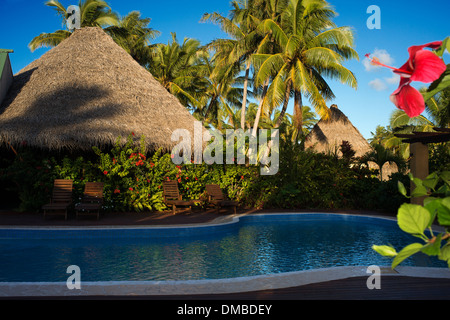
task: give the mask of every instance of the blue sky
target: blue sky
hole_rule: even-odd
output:
[[[443,39],[450,35],[448,24],[448,15],[450,4],[448,0],[425,1],[411,0],[353,0],[329,0],[339,15],[334,22],[339,26],[352,26],[356,37],[356,49],[360,56],[359,61],[355,60],[346,63],[346,67],[355,73],[359,84],[356,91],[332,80],[330,84],[336,96],[329,104],[337,104],[366,138],[370,138],[377,125],[386,126],[395,107],[389,100],[389,96],[398,86],[398,81],[389,69],[367,67],[364,54],[377,52],[382,61],[399,68],[408,58],[408,47]],[[179,40],[188,37],[198,39],[204,44],[216,38],[226,37],[217,26],[199,22],[204,13],[219,12],[226,16],[230,8],[228,0],[194,0],[188,1],[174,0],[170,1],[152,0],[109,0],[112,9],[123,16],[134,10],[139,10],[143,17],[148,17],[152,19],[150,26],[162,33],[154,42],[168,43],[171,32],[176,32]],[[15,50],[11,57],[13,71],[15,74],[49,49],[39,49],[33,53],[29,50],[28,45],[32,38],[43,32],[51,32],[63,28],[62,23],[53,10],[44,5],[45,0],[0,0],[0,48]],[[370,30],[367,26],[367,21],[371,15],[366,12],[369,5],[377,5],[381,11],[381,30]],[[72,4],[77,4],[78,0],[60,0],[67,7]],[[450,59],[450,55],[445,54],[446,64]],[[418,83],[417,87],[427,85]]]

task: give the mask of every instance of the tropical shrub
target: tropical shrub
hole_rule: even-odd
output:
[[[130,135],[125,145],[118,142],[110,149],[102,150],[94,146],[92,154],[77,155],[73,154],[50,154],[28,148],[21,149],[18,156],[0,169],[0,180],[12,182],[11,186],[20,199],[20,211],[36,211],[49,200],[54,178],[74,179],[74,202],[80,201],[86,181],[105,182],[105,210],[126,212],[137,211],[161,211],[167,209],[163,200],[162,182],[166,180],[176,180],[184,199],[206,199],[205,184],[218,184],[230,198],[237,201],[244,207],[274,209],[345,209],[378,210],[395,213],[400,205],[406,201],[396,190],[398,181],[406,182],[408,177],[398,173],[390,181],[378,181],[375,172],[357,164],[348,145],[346,153],[349,157],[340,158],[333,154],[323,154],[310,151],[303,151],[300,146],[287,142],[282,142],[281,146],[279,172],[274,176],[265,176],[260,174],[260,167],[255,165],[189,164],[176,165],[172,162],[171,155],[160,150],[150,153],[146,152],[142,139],[140,144],[135,142],[135,137]]]
[[[153,156],[147,159],[145,148],[142,139],[140,145],[136,146],[131,135],[130,135],[126,144],[123,147],[118,140],[115,146],[111,151],[107,152],[101,151],[99,148],[93,147],[95,154],[99,157],[98,170],[101,174],[101,181],[105,183],[105,206],[107,210],[126,211],[161,210],[165,208],[163,201],[163,191],[161,186],[164,179],[174,179],[176,174],[176,169],[171,160],[169,155],[164,155],[158,150]]]
[[[404,185],[399,183],[399,192],[407,198],[422,197],[427,197],[424,201],[424,205],[408,204],[403,204],[398,211],[398,223],[401,230],[423,241],[408,245],[399,252],[392,245],[374,245],[373,249],[380,254],[387,257],[393,258],[392,267],[394,269],[406,259],[415,254],[421,252],[447,262],[450,269],[450,172],[433,173],[423,180],[414,177],[410,174],[410,178],[416,186],[409,197]],[[433,224],[438,224],[444,228],[445,232],[435,233],[433,229]]]

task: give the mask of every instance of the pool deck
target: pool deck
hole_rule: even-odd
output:
[[[319,270],[298,273],[288,279],[286,275],[277,275],[275,279],[270,276],[272,284],[263,289],[252,290],[251,284],[242,292],[222,290],[215,291],[210,284],[203,284],[203,289],[199,291],[190,291],[189,285],[186,292],[178,293],[174,291],[167,294],[163,292],[146,294],[149,287],[148,283],[142,283],[141,293],[137,294],[125,290],[123,295],[118,291],[111,295],[94,290],[87,294],[70,294],[66,296],[55,292],[54,296],[47,294],[35,295],[23,293],[18,295],[6,293],[12,288],[0,287],[0,299],[65,299],[150,300],[446,300],[450,299],[450,270],[441,270],[435,275],[427,269],[400,267],[398,273],[386,268],[382,271],[380,290],[368,290],[367,281],[370,274],[360,267],[350,267],[330,270]],[[225,213],[218,214],[214,211],[203,211],[184,214],[173,215],[169,213],[146,213],[106,214],[98,221],[94,219],[86,218],[77,220],[73,218],[67,220],[56,218],[43,219],[42,215],[29,213],[19,213],[0,211],[0,227],[42,227],[46,228],[77,227],[116,227],[120,226],[129,227],[135,226],[144,227],[153,227],[218,223],[229,220],[232,216]],[[395,218],[395,216],[371,212],[333,211],[333,213],[343,213],[386,217]],[[270,211],[247,210],[249,211],[239,211],[239,215],[246,214],[275,213]],[[249,283],[253,282],[261,284],[261,279],[248,279],[242,283]],[[103,287],[94,283],[86,285],[93,287]],[[289,213],[290,211],[276,211],[276,213]],[[230,287],[230,281],[226,281],[226,285]],[[158,286],[157,282],[149,286]],[[44,285],[41,289],[47,290]]]

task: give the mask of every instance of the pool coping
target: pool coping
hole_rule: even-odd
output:
[[[99,282],[81,282],[81,289],[70,290],[65,282],[6,282],[0,283],[0,297],[46,297],[57,296],[61,297],[118,296],[158,296],[216,294],[227,294],[289,288],[311,284],[358,277],[369,277],[373,274],[367,270],[369,266],[346,266],[302,271],[258,276],[237,278],[213,280],[165,281],[121,281]],[[245,214],[219,218],[206,223],[186,225],[138,226],[110,226],[82,227],[72,226],[64,227],[2,226],[0,229],[55,230],[86,230],[109,229],[144,229],[193,228],[224,225],[238,223],[240,217],[249,215]],[[450,279],[450,269],[444,268],[429,268],[400,266],[393,270],[388,266],[380,266],[383,276],[419,277],[426,278],[441,278]],[[343,215],[367,217],[369,216],[361,214],[323,213],[333,215]],[[396,221],[397,218],[372,215],[369,217]],[[296,215],[309,213],[271,213],[263,215]]]
[[[366,266],[355,266],[351,267],[338,267],[269,275],[239,278],[215,280],[169,281],[92,282],[81,282],[81,288],[70,290],[65,282],[51,283],[0,283],[0,298],[5,297],[78,297],[101,296],[168,296],[228,294],[289,288],[311,284],[360,277],[365,277],[369,278],[372,274]],[[450,279],[450,270],[445,268],[399,267],[394,271],[387,267],[381,267],[381,282],[383,277],[414,277]],[[361,283],[362,289],[367,283]]]
[[[123,229],[127,230],[132,229],[170,229],[193,228],[198,228],[212,226],[219,226],[234,223],[238,223],[241,217],[256,216],[283,215],[308,215],[312,214],[331,215],[355,216],[359,217],[384,219],[393,221],[397,221],[396,217],[385,216],[381,215],[369,215],[349,213],[317,212],[303,212],[299,213],[291,212],[274,212],[272,213],[240,214],[230,215],[222,217],[219,217],[211,221],[202,223],[186,224],[151,225],[113,225],[91,226],[24,226],[10,225],[0,226],[0,229],[31,230],[94,230]]]

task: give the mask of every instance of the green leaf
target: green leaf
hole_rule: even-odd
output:
[[[449,262],[448,263],[450,269],[450,245],[448,244],[442,248],[438,258],[441,260]]]
[[[392,265],[392,269],[394,269],[401,263],[406,259],[422,250],[422,248],[425,246],[419,243],[414,243],[401,250],[400,252],[394,259]]]
[[[410,180],[414,183],[415,187],[411,192],[411,197],[415,198],[416,197],[420,197],[427,196],[428,194],[428,189],[423,185],[423,181],[420,179],[413,177],[410,173]]]
[[[450,37],[447,37],[447,38],[443,40],[443,43],[441,47],[437,50],[435,52],[438,56],[442,57],[446,49],[450,54]]]
[[[429,211],[423,207],[418,205],[408,204],[403,204],[400,208],[398,212],[398,224],[401,229],[406,232],[415,236],[420,235],[424,236],[424,232],[430,223],[431,215]]]
[[[426,187],[421,185],[421,186],[416,187],[412,192],[411,195],[411,197],[415,198],[427,196],[428,195],[428,191]]]
[[[445,171],[440,173],[440,178],[445,182],[450,185],[450,171]]]
[[[434,190],[437,184],[438,183],[440,178],[439,177],[436,173],[432,173],[432,174],[427,177],[427,178],[423,180],[423,186],[432,190]]]
[[[441,244],[442,238],[442,234],[439,234],[436,238],[436,240],[432,243],[425,245],[421,251],[426,254],[430,256],[438,256],[440,253]]]
[[[441,205],[438,209],[438,212],[437,212],[439,224],[443,226],[450,226],[450,197],[448,197],[441,200]]]
[[[424,200],[424,207],[430,212],[431,216],[429,225],[427,227],[428,229],[432,225],[437,215],[439,209],[442,205],[441,203],[442,199],[430,197]]]
[[[440,78],[433,82],[429,87],[427,92],[423,94],[425,102],[426,101],[427,101],[433,97],[435,95],[447,87],[450,86],[450,65],[447,65],[447,69],[444,72],[440,77]]]
[[[437,190],[435,192],[436,195],[444,195],[442,196],[446,197],[450,196],[450,187],[446,184],[443,185]]]
[[[407,191],[405,186],[404,185],[401,181],[398,181],[398,189],[401,194],[406,197],[409,198],[407,195]]]
[[[390,258],[397,256],[397,254],[396,249],[391,246],[386,246],[388,245],[379,246],[375,245],[371,248],[375,251],[381,255],[387,257],[392,257]]]

